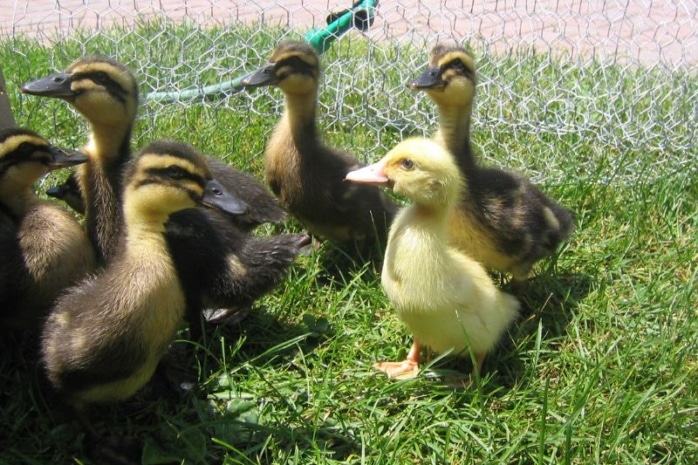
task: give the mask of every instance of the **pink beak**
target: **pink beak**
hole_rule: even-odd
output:
[[[385,164],[382,160],[376,163],[347,173],[345,177],[345,180],[353,182],[367,184],[383,186],[390,186],[390,181],[384,172]]]

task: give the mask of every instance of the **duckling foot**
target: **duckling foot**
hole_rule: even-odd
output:
[[[379,362],[374,364],[373,367],[378,370],[386,373],[389,379],[404,380],[413,379],[417,377],[419,373],[419,366],[418,362],[408,359],[401,362]]]

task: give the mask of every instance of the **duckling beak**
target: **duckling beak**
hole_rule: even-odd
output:
[[[273,85],[279,82],[280,80],[276,74],[275,69],[275,62],[268,62],[261,68],[243,77],[241,81],[242,86],[247,87],[256,87]]]
[[[382,160],[376,163],[347,173],[344,179],[347,181],[364,184],[369,184],[373,185],[390,187],[392,183],[385,173],[385,162]]]
[[[442,89],[445,87],[446,83],[441,77],[440,69],[437,67],[430,67],[409,84],[408,87],[413,90]]]
[[[216,208],[232,215],[241,215],[246,214],[249,210],[249,205],[238,198],[225,189],[218,181],[211,179],[206,182],[204,195],[201,202],[205,205],[214,208]]]
[[[58,98],[67,98],[74,97],[75,93],[71,88],[72,74],[68,73],[58,73],[30,82],[24,84],[20,87],[20,91],[25,94]]]
[[[47,165],[49,168],[54,169],[62,168],[76,165],[84,163],[88,161],[88,156],[81,152],[69,149],[60,148],[51,146],[48,150],[52,156],[52,160]]]

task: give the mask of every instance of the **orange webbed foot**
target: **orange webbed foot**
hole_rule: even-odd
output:
[[[374,364],[373,367],[378,370],[385,372],[390,379],[403,380],[413,379],[417,377],[419,373],[419,365],[417,362],[410,360],[405,360],[401,362],[379,362]]]
[[[390,379],[404,380],[413,379],[417,377],[419,373],[419,365],[420,359],[421,343],[415,339],[405,360],[401,362],[377,362],[372,366],[377,370],[385,372]]]

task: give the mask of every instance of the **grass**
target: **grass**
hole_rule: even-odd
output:
[[[442,382],[439,374],[467,370],[467,363],[447,357],[434,360],[416,381],[390,382],[370,368],[374,360],[403,358],[411,342],[380,288],[378,273],[367,266],[337,277],[322,266],[334,250],[327,244],[314,256],[301,258],[278,289],[256,303],[254,313],[237,327],[211,329],[200,346],[181,337],[174,349],[197,384],[180,400],[163,399],[144,393],[129,402],[94,409],[96,424],[112,433],[138,436],[146,443],[142,463],[303,464],[361,463],[372,464],[685,464],[698,462],[698,254],[698,198],[695,107],[698,79],[688,74],[587,63],[561,63],[545,55],[495,56],[477,50],[480,83],[473,136],[484,162],[522,171],[577,214],[578,231],[554,259],[541,263],[523,300],[522,317],[487,361],[482,380],[470,389],[454,390]],[[142,92],[205,85],[255,69],[284,32],[277,30],[200,30],[190,25],[143,24],[130,33],[113,28],[94,35],[84,33],[46,45],[20,39],[0,41],[0,56],[8,88],[64,67],[83,53],[108,53],[129,65],[143,80]],[[329,143],[349,148],[364,161],[377,160],[391,145],[409,134],[426,134],[434,128],[434,110],[425,97],[412,95],[403,85],[425,67],[426,52],[408,44],[374,44],[348,36],[327,53],[320,116]],[[0,464],[90,463],[78,428],[55,402],[43,378],[31,341],[4,335],[0,364]],[[136,147],[158,137],[178,137],[262,178],[262,149],[280,110],[280,93],[271,89],[204,102],[164,104],[144,101],[135,135]],[[19,123],[35,129],[57,143],[79,146],[85,142],[85,125],[64,103],[9,93]],[[40,189],[58,180],[50,176]],[[293,221],[285,229],[300,229]]]

